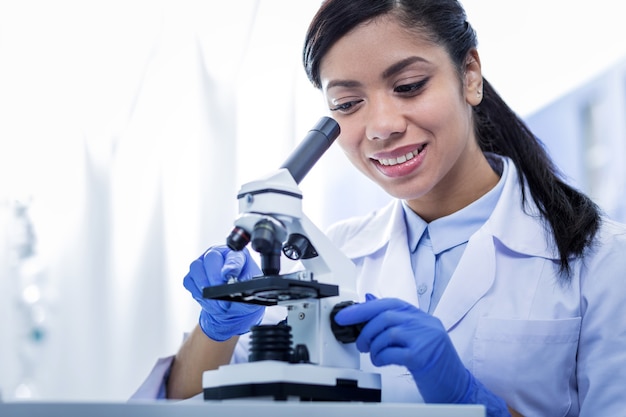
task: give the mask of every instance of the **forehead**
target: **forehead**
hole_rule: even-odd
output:
[[[448,56],[444,48],[432,42],[426,32],[422,33],[416,29],[410,30],[398,23],[393,17],[384,16],[361,24],[339,39],[329,50],[321,61],[320,68],[320,76],[323,86],[328,83],[330,79],[339,78],[358,78],[378,72],[378,76],[391,64],[405,59],[410,56],[416,56],[422,58],[425,63],[435,63],[446,60]]]

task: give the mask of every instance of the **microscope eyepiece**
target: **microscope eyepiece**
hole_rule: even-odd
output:
[[[298,185],[304,177],[321,156],[326,152],[340,133],[340,128],[338,123],[333,119],[329,117],[322,117],[310,131],[284,163],[281,168],[286,168],[290,173]]]

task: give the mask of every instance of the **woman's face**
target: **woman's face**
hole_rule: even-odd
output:
[[[460,208],[447,206],[470,203],[458,203],[459,194],[475,193],[473,181],[481,182],[486,161],[475,140],[472,123],[472,107],[481,101],[482,81],[478,56],[473,50],[461,78],[445,49],[406,30],[389,17],[384,17],[358,27],[337,41],[323,59],[320,68],[322,90],[333,116],[340,124],[341,132],[338,142],[353,164],[392,196],[407,200],[415,212],[432,211],[435,206],[453,212]]]

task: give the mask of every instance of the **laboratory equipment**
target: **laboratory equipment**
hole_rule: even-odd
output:
[[[339,135],[340,129],[336,121],[328,117],[322,117],[279,169],[260,179],[243,185],[238,193],[239,215],[227,240],[229,248],[236,251],[242,250],[249,244],[260,255],[262,275],[247,281],[233,281],[222,285],[203,288],[205,298],[257,304],[268,306],[281,305],[287,308],[287,323],[254,326],[251,331],[249,363],[229,364],[203,374],[204,399],[267,398],[278,400],[297,399],[311,401],[346,401],[379,402],[381,398],[381,379],[379,374],[364,372],[359,369],[359,354],[353,342],[358,334],[358,326],[342,327],[333,322],[332,315],[355,300],[355,266],[313,223],[302,211],[302,194],[298,185],[311,168]],[[297,262],[302,269],[281,275],[281,256]]]

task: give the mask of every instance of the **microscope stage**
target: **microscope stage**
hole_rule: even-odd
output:
[[[281,302],[311,298],[316,299],[339,295],[339,286],[332,284],[325,284],[312,280],[304,280],[289,278],[286,276],[269,276],[265,277],[254,278],[248,281],[229,283],[217,286],[205,287],[202,292],[204,298],[263,305],[267,306],[276,305]]]

